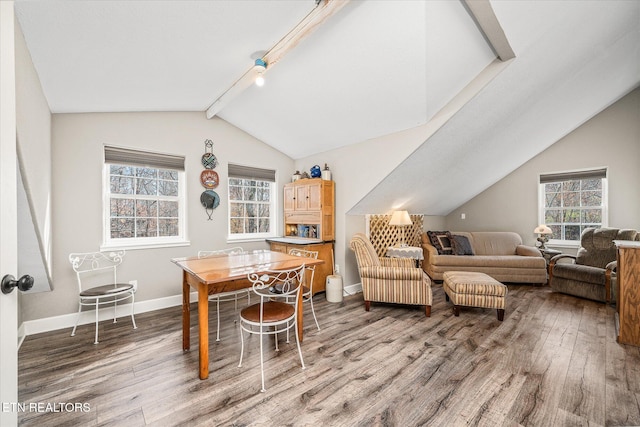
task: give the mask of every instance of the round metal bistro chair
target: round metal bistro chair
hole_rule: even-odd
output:
[[[289,342],[289,330],[293,328],[302,369],[305,369],[298,333],[297,312],[298,308],[297,299],[301,297],[299,290],[304,280],[305,264],[297,268],[288,270],[269,270],[261,274],[249,273],[248,278],[253,284],[252,291],[260,298],[260,302],[249,306],[240,311],[241,354],[238,367],[241,367],[244,353],[244,332],[259,335],[260,351],[261,383],[261,392],[265,391],[263,335],[274,335],[276,351],[279,351],[278,344],[278,334],[287,331],[287,342]],[[287,299],[295,299],[295,304],[287,303]]]
[[[137,328],[134,316],[134,295],[137,289],[135,285],[128,283],[117,283],[117,267],[122,263],[125,250],[108,252],[70,253],[69,260],[76,275],[79,288],[79,308],[75,324],[72,331],[71,336],[75,336],[76,329],[80,318],[82,307],[86,306],[95,307],[95,339],[94,344],[98,344],[99,307],[106,305],[113,305],[114,309],[113,323],[117,323],[117,303],[124,300],[131,299],[131,317],[134,329]]]
[[[235,302],[235,312],[237,312],[238,304],[238,297],[246,295],[248,300],[247,303],[250,304],[251,292],[250,288],[236,290],[209,295],[208,300],[216,303],[217,330],[216,335],[216,341],[220,341],[220,302],[233,301]],[[220,250],[202,250],[197,253],[199,258],[223,255],[231,255],[244,254],[245,252],[242,247],[234,247]]]

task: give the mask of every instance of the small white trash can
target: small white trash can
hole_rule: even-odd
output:
[[[328,302],[334,303],[338,303],[342,302],[343,298],[343,286],[342,277],[338,275],[328,275],[326,281],[326,298]]]

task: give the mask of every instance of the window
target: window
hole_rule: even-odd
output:
[[[186,244],[186,235],[184,199],[185,192],[184,179],[184,157],[154,153],[109,146],[105,146],[104,186],[105,190],[104,223],[104,247],[135,247],[166,246],[178,244]]]
[[[548,225],[553,232],[551,240],[558,244],[580,241],[581,232],[588,227],[601,227],[607,225],[607,188],[606,169],[548,174],[540,176],[541,223]]]
[[[233,240],[261,238],[274,236],[276,231],[276,220],[275,171],[244,166],[228,164],[229,222],[229,238]]]

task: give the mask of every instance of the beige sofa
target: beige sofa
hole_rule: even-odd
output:
[[[422,233],[422,245],[424,256],[423,269],[433,280],[442,281],[444,271],[465,271],[482,272],[501,282],[543,284],[547,282],[546,262],[539,250],[535,247],[523,245],[521,237],[517,233],[511,232],[450,232],[452,236],[461,236],[466,237],[474,255],[459,255],[439,254],[437,249],[431,242],[427,233]]]

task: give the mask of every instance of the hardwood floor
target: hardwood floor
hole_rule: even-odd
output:
[[[69,337],[70,329],[26,337],[19,353],[19,400],[26,403],[56,404],[58,412],[25,412],[18,415],[21,426],[105,425],[124,426],[228,425],[435,426],[481,425],[494,426],[640,425],[640,348],[615,343],[614,309],[598,303],[552,292],[549,288],[510,284],[504,323],[497,320],[495,310],[462,307],[460,317],[454,317],[440,285],[433,285],[434,301],[431,318],[425,318],[424,308],[373,303],[370,312],[365,312],[361,294],[347,297],[342,304],[327,303],[322,293],[313,299],[322,331],[315,329],[309,307],[305,306],[305,338],[302,348],[307,370],[301,370],[294,340],[286,345],[281,337],[279,354],[274,351],[272,337],[265,348],[266,392],[261,394],[258,337],[248,337],[242,369],[237,367],[240,351],[238,326],[234,322],[233,303],[223,303],[221,342],[215,342],[215,328],[211,327],[210,378],[199,381],[197,331],[192,331],[191,352],[181,351],[181,307],[136,315],[138,330],[132,330],[130,319],[101,323],[100,344],[93,345],[93,324],[80,327],[75,337]],[[89,411],[65,412],[63,403],[89,403]],[[197,307],[193,306],[192,325],[196,325]],[[215,323],[215,307],[211,305],[210,320]]]

